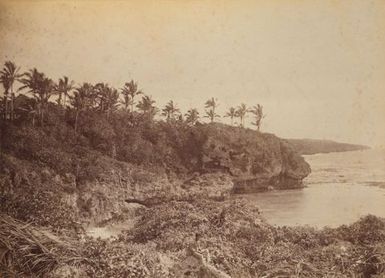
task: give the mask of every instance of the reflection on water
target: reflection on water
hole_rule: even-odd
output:
[[[328,226],[333,227],[354,222],[362,216],[369,214],[385,217],[385,188],[379,187],[385,183],[385,153],[372,150],[338,153],[310,155],[305,157],[312,169],[312,173],[304,181],[308,187],[301,190],[272,191],[243,196],[251,201],[256,203],[269,223],[279,225],[309,225],[319,227]]]

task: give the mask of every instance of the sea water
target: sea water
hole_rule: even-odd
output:
[[[304,180],[305,189],[281,190],[246,195],[242,196],[256,204],[260,209],[267,222],[275,225],[284,226],[308,225],[321,228],[325,226],[334,227],[344,224],[349,224],[356,221],[361,217],[370,214],[385,218],[385,150],[368,150],[334,153],[309,155],[303,156],[310,165],[313,172]]]

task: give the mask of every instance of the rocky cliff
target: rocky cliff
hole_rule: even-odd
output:
[[[227,172],[233,177],[234,187],[234,192],[239,193],[244,193],[262,191],[271,188],[281,189],[296,188],[302,187],[302,181],[310,172],[310,167],[301,156],[297,154],[288,142],[279,138],[272,134],[262,133],[253,130],[227,126],[218,124],[202,126],[207,138],[201,149],[202,169],[209,172],[214,171],[222,171]]]
[[[198,197],[222,200],[231,192],[244,193],[266,190],[272,187],[278,189],[297,188],[302,186],[302,179],[310,173],[309,165],[295,152],[287,142],[273,135],[246,129],[219,124],[205,124],[192,127],[168,126],[158,127],[158,132],[164,132],[163,141],[151,142],[153,150],[162,149],[170,159],[161,164],[149,165],[121,161],[97,151],[85,143],[81,146],[69,144],[70,140],[59,141],[59,137],[54,132],[29,128],[10,129],[3,143],[4,148],[0,155],[0,208],[5,212],[19,219],[37,222],[42,225],[50,225],[55,222],[58,226],[65,226],[70,222],[83,221],[87,223],[98,223],[110,220],[128,211],[127,200],[152,205],[174,200],[187,200]]]

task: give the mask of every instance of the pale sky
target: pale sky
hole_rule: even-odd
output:
[[[106,82],[119,88],[127,81],[135,79],[145,93],[153,96],[160,107],[172,98],[184,112],[191,107],[198,107],[202,115],[204,103],[209,97],[218,97],[220,113],[230,107],[243,102],[251,106],[259,103],[263,105],[267,116],[262,127],[263,131],[271,132],[285,138],[317,138],[380,146],[385,144],[385,0],[366,0],[332,1],[323,0],[229,1],[161,1],[12,1],[0,0],[0,63],[10,59],[26,70],[35,67],[54,79],[67,75],[77,82]]]

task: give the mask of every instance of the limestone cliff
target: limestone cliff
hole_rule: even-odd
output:
[[[260,132],[248,129],[243,129],[218,124],[202,126],[207,137],[201,151],[202,170],[210,172],[213,171],[224,171],[233,176],[234,185],[234,191],[238,193],[254,192],[268,189],[270,186],[278,189],[297,188],[302,186],[302,179],[306,177],[310,172],[310,167],[300,155],[296,153],[288,142],[279,138],[274,135]]]
[[[287,142],[271,134],[219,124],[203,124],[192,127],[167,125],[161,126],[157,132],[164,132],[163,142],[150,143],[153,150],[167,150],[163,164],[138,164],[121,161],[96,151],[86,144],[82,147],[70,145],[67,140],[59,142],[56,135],[47,136],[46,131],[29,128],[11,130],[8,135],[9,140],[4,142],[4,150],[0,155],[0,209],[17,218],[27,221],[37,221],[44,226],[56,223],[60,226],[66,226],[68,221],[102,222],[118,217],[128,209],[126,200],[141,200],[151,205],[174,200],[188,200],[192,198],[209,198],[222,201],[230,192],[243,193],[267,190],[270,186],[279,189],[301,187],[303,178],[310,173],[309,165],[291,147]]]

